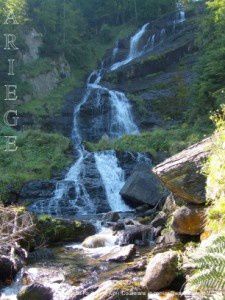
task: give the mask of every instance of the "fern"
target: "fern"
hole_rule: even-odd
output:
[[[195,268],[195,272],[189,279],[186,288],[186,290],[203,293],[211,294],[213,296],[208,296],[207,299],[214,300],[220,299],[224,300],[225,298],[223,295],[225,295],[225,235],[215,235],[203,242],[201,244],[194,254],[191,255],[190,259],[193,264]]]

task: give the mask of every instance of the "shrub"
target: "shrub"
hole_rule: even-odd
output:
[[[103,24],[101,28],[100,33],[101,38],[103,41],[104,42],[109,42],[111,41],[113,37],[112,35],[112,31],[109,25],[105,24]]]
[[[0,196],[2,201],[9,200],[9,191],[13,189],[14,191],[18,192],[24,182],[35,179],[50,179],[53,174],[60,172],[64,167],[68,166],[71,161],[70,152],[71,147],[70,140],[58,134],[47,134],[40,131],[34,131],[30,130],[25,132],[18,133],[7,127],[2,127],[0,134]],[[5,152],[5,140],[4,136],[8,134],[11,135],[17,135],[17,142],[18,150],[15,152]]]
[[[208,222],[207,229],[214,232],[225,231],[225,104],[221,111],[216,113],[213,117],[215,123],[217,128],[214,135],[214,141],[213,145],[212,152],[206,165],[204,170],[207,176],[207,195],[208,201],[212,204],[208,211]]]

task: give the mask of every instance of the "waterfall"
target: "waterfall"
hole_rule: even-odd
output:
[[[148,51],[152,50],[155,44],[155,41],[156,33],[150,36],[146,44],[141,50],[139,49],[140,45],[140,42],[143,36],[146,32],[147,28],[150,24],[148,23],[144,25],[143,25],[141,29],[137,31],[135,35],[131,37],[130,42],[130,47],[128,55],[124,60],[114,63],[110,68],[111,72],[125,65],[144,54]],[[179,11],[176,20],[173,21],[174,31],[176,27],[176,24],[185,22],[186,20],[186,14],[181,5],[178,5],[177,7]],[[118,43],[117,45],[113,51],[113,61],[114,61],[118,52]],[[160,38],[162,41],[167,31],[163,28],[160,33]]]
[[[116,60],[116,56],[119,50],[119,41],[117,41],[114,49],[113,50],[113,56],[112,54],[113,58],[112,56],[114,62],[115,58]]]
[[[128,56],[128,60],[130,61],[142,54],[142,51],[139,51],[138,47],[139,45],[139,43],[146,30],[146,29],[149,24],[149,22],[142,27],[140,31],[139,31],[131,38],[130,47],[130,51]]]
[[[129,211],[131,210],[123,201],[119,193],[123,186],[125,182],[125,177],[124,172],[118,165],[118,163],[116,155],[114,151],[104,151],[106,152],[95,153],[95,156],[96,164],[102,178],[106,191],[107,198],[112,211]]]
[[[111,109],[112,118],[112,122],[110,128],[110,136],[113,137],[120,137],[125,134],[138,134],[139,132],[138,128],[134,122],[133,119],[131,111],[131,107],[127,98],[124,93],[116,91],[109,91],[112,111]]]
[[[179,23],[181,23],[185,22],[186,18],[185,12],[184,11],[180,11],[179,16]]]
[[[139,51],[139,46],[138,48],[141,39],[145,33],[148,25],[150,24],[148,23],[144,25],[143,25],[141,29],[133,36],[131,37],[130,42],[130,48],[128,56],[125,60],[116,63],[111,66],[110,70],[115,70],[124,65],[128,63],[134,59],[137,58],[142,55],[143,51]]]
[[[79,124],[79,116],[81,109],[91,100],[90,96],[94,97],[94,102],[89,104],[100,109],[103,101],[102,94],[108,94],[110,114],[110,122],[106,134],[111,138],[119,138],[126,134],[139,134],[138,128],[134,122],[131,110],[131,106],[128,99],[124,93],[108,89],[100,84],[102,76],[103,70],[101,70],[92,72],[87,81],[85,93],[81,100],[74,110],[74,117],[72,134],[72,138],[74,145],[74,149],[77,157],[75,162],[71,167],[63,180],[57,183],[56,189],[54,195],[51,199],[44,199],[30,206],[30,210],[39,213],[45,213],[58,216],[67,215],[75,215],[96,214],[97,208],[94,201],[93,196],[87,188],[93,179],[87,177],[87,173],[93,165],[89,166],[94,161],[96,170],[99,174],[99,177],[102,182],[100,184],[105,194],[105,199],[112,210],[117,211],[129,211],[131,210],[123,201],[119,193],[124,184],[125,180],[124,171],[119,167],[116,155],[114,151],[109,151],[102,153],[90,153],[85,150],[83,146],[83,139]],[[137,44],[137,37],[133,39],[131,48],[135,48],[131,52],[136,54]],[[74,194],[68,196],[69,188],[74,188]]]
[[[119,193],[125,181],[125,177],[123,169],[119,166],[115,151],[108,151],[96,153],[90,153],[85,150],[83,144],[84,139],[79,117],[82,110],[85,106],[90,105],[94,107],[93,111],[100,111],[102,106],[107,103],[107,123],[102,132],[110,138],[119,138],[124,135],[139,134],[139,130],[133,119],[131,108],[129,100],[124,93],[106,88],[100,83],[104,72],[102,61],[102,68],[92,72],[87,80],[85,92],[81,100],[74,108],[74,115],[72,135],[76,160],[67,173],[64,180],[58,182],[53,197],[49,199],[42,199],[31,205],[30,210],[36,213],[45,213],[59,216],[63,215],[90,214],[90,213],[97,214],[99,206],[104,205],[101,201],[107,200],[108,204],[107,209],[125,211],[130,209],[123,201]],[[130,47],[128,55],[126,59],[111,66],[110,70],[115,70],[121,66],[126,64],[138,57],[141,56],[154,48],[157,33],[152,34],[148,39],[147,44],[141,48],[140,45],[141,40],[146,32],[149,23],[147,23],[133,36],[130,39]],[[179,8],[179,16],[175,23],[180,23],[185,21],[185,12]],[[119,50],[119,42],[117,42],[112,54],[112,61],[114,60]],[[167,32],[163,28],[160,35],[162,39]],[[94,130],[99,130],[104,124],[100,123]],[[98,193],[101,190],[100,198]],[[102,118],[103,122],[106,119]],[[143,160],[143,157],[138,159]]]

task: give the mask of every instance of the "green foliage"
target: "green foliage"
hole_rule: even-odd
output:
[[[138,135],[125,136],[117,140],[113,140],[103,139],[96,144],[88,142],[84,143],[89,151],[97,151],[113,149],[120,151],[125,151],[144,152],[149,153],[156,157],[156,152],[164,152],[168,155],[172,155],[197,142],[203,138],[204,134],[208,134],[208,129],[203,130],[198,127],[194,127],[190,128],[187,124],[185,124],[175,127],[175,126],[168,130],[164,129],[155,129],[150,132],[144,132]]]
[[[100,36],[104,43],[105,42],[110,42],[112,39],[113,38],[111,28],[108,24],[103,24],[100,31]]]
[[[78,221],[68,221],[60,219],[57,219],[50,216],[49,216],[44,215],[39,217],[37,224],[37,228],[40,233],[41,231],[42,237],[43,239],[46,243],[51,244],[62,242],[66,242],[71,241],[79,242],[83,241],[86,237],[95,233],[95,230],[93,226],[85,223],[82,223]]]
[[[8,198],[8,187],[11,187],[18,192],[24,182],[34,179],[50,179],[54,173],[59,172],[71,163],[71,159],[69,155],[71,147],[70,140],[58,134],[46,134],[39,131],[29,131],[18,133],[7,127],[1,126],[0,137],[0,194],[2,202]],[[17,135],[17,142],[18,150],[15,152],[5,152],[5,137],[3,137],[9,135]]]
[[[29,78],[33,78],[38,76],[38,75],[46,73],[52,70],[53,69],[53,65],[51,60],[47,58],[39,58],[39,59],[32,62],[28,64],[22,66],[19,71],[23,74],[24,74]]]
[[[202,242],[198,249],[193,253],[191,255],[191,261],[194,265],[196,270],[194,274],[189,278],[186,290],[191,291],[199,292],[203,294],[207,294],[207,299],[221,299],[225,291],[225,235],[213,235],[208,239]]]
[[[31,113],[35,117],[37,122],[41,121],[43,117],[49,116],[58,115],[60,114],[65,95],[73,89],[82,85],[82,80],[85,74],[83,71],[78,70],[78,72],[73,72],[73,74],[68,78],[64,80],[59,84],[57,88],[52,91],[49,95],[45,97],[40,99],[38,98],[34,98],[30,101],[21,105],[20,104],[19,111],[21,113]]]
[[[207,1],[207,8],[206,13],[202,19],[197,41],[200,51],[199,61],[196,69],[199,75],[194,88],[195,92],[195,100],[193,103],[191,114],[194,119],[198,115],[209,115],[210,111],[215,110],[219,108],[215,94],[216,91],[224,87],[225,77],[225,33],[224,29],[225,23],[224,15],[225,7],[225,2],[222,0]]]
[[[79,0],[75,1],[83,14],[85,18],[95,31],[99,30],[103,24],[116,24],[116,25],[134,21],[137,23],[143,23],[152,19],[154,19],[165,13],[175,10],[176,6],[176,1],[172,0],[125,0],[127,1],[119,0],[85,0],[87,1]],[[92,13],[95,12],[95,14]]]
[[[208,224],[206,230],[217,232],[225,231],[225,106],[223,106],[221,111],[214,115],[213,119],[216,124],[217,128],[214,135],[213,140],[213,145],[211,154],[207,163],[204,170],[207,176],[207,195],[208,201],[212,204],[208,210]]]
[[[20,24],[24,23],[26,21],[26,17],[27,1],[25,0],[0,0],[0,18],[1,24],[2,24],[6,17],[6,15],[4,11],[12,13],[16,16],[16,21]]]

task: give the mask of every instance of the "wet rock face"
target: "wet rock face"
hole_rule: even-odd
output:
[[[33,284],[31,285],[26,287],[22,289],[18,296],[18,300],[53,300],[53,293],[51,289],[40,284]]]
[[[8,282],[9,283],[13,280],[18,270],[15,267],[14,263],[8,258],[4,256],[1,256],[0,259],[0,284],[4,284]]]
[[[84,161],[84,166],[81,180],[82,180],[87,191],[91,198],[92,203],[93,202],[96,209],[96,213],[106,213],[110,211],[110,207],[109,205],[104,187],[101,176],[97,168],[94,156],[91,152],[86,158]],[[82,202],[77,204],[80,205],[85,205],[88,203],[83,203]]]
[[[152,259],[147,267],[147,269],[144,277],[141,283],[142,286],[147,287],[148,290],[154,292],[160,291],[162,289],[169,287],[170,285],[176,277],[176,275],[178,264],[178,256],[176,252],[172,251],[168,251],[168,252],[158,254]]]
[[[59,131],[64,135],[68,137],[71,137],[72,130],[73,126],[74,114],[74,108],[81,100],[84,94],[84,89],[80,88],[78,88],[73,90],[65,96],[64,103],[61,111],[61,115],[59,117],[55,116],[48,121],[49,125],[48,127],[52,128],[53,131]]]
[[[97,90],[93,90],[88,100],[81,108],[78,117],[79,129],[81,133],[83,140],[93,142],[99,141],[105,134],[109,135],[110,130],[111,118],[111,106],[108,92],[100,89],[95,89]]]
[[[77,211],[75,207],[72,208],[69,204],[71,200],[75,202],[76,197],[76,193],[75,186],[73,181],[60,181],[58,182],[54,180],[48,181],[31,181],[25,184],[22,189],[20,193],[20,201],[24,203],[29,203],[29,210],[36,213],[57,215],[55,214],[59,213],[64,216],[65,214],[69,215],[73,214]],[[56,190],[59,189],[63,184],[64,188],[64,193],[59,201],[58,205],[52,206],[50,204],[52,200],[55,196]]]
[[[174,195],[179,197],[185,201],[191,203],[200,204],[206,202],[205,194],[206,178],[201,173],[201,169],[203,164],[207,158],[209,154],[211,143],[212,143],[210,138],[208,138],[199,143],[192,146],[172,157],[168,159],[154,168],[153,171],[160,179],[165,185],[168,189],[174,193]]]
[[[127,180],[125,184],[120,193],[126,202],[132,207],[137,207],[143,204],[148,204],[153,207],[158,203],[164,199],[167,193],[158,180],[151,172],[149,166],[149,169],[145,168],[142,170],[138,170],[133,173]]]
[[[186,235],[190,235],[192,236],[199,235],[203,232],[204,228],[205,220],[205,210],[206,209],[193,206],[189,206],[187,207],[183,206],[175,211],[173,218],[173,221],[172,226],[176,233]]]
[[[125,179],[126,179],[130,176],[131,176],[134,171],[142,171],[143,169],[147,169],[151,168],[152,164],[152,158],[149,154],[145,153],[125,152],[120,151],[116,151],[116,155],[119,162],[120,167],[124,170],[125,174]]]
[[[33,202],[39,199],[48,198],[52,197],[54,194],[54,193],[56,186],[56,181],[53,180],[47,181],[33,180],[35,181],[30,181],[25,184],[22,189],[20,193],[20,198],[22,201],[26,201]]]

